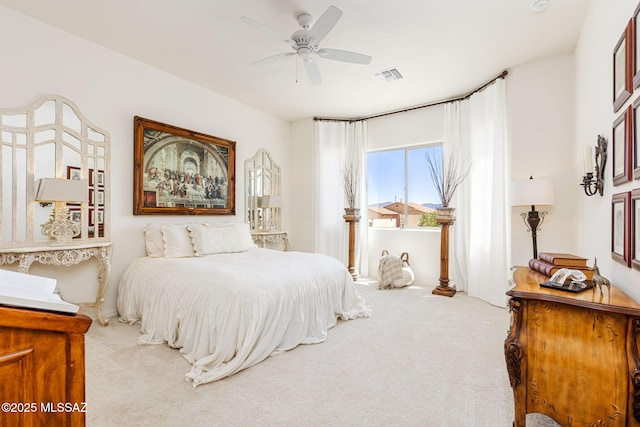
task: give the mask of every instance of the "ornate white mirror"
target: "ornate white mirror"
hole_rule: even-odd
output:
[[[252,232],[273,232],[282,230],[281,217],[282,204],[281,187],[281,168],[272,158],[267,150],[259,149],[256,154],[245,162],[245,198],[246,220],[250,225]]]
[[[68,211],[69,226],[78,230],[70,235],[74,244],[108,241],[109,237],[110,200],[109,175],[110,141],[109,134],[89,122],[72,102],[60,96],[51,95],[40,99],[26,108],[0,111],[0,162],[2,169],[0,176],[2,192],[0,199],[0,248],[40,246],[55,243],[50,234],[43,234],[43,224],[47,223],[53,209]],[[77,194],[81,186],[86,193],[82,195],[51,191],[48,197],[43,190],[45,181],[49,190],[60,190],[65,185],[69,191],[69,180],[83,181],[72,186]]]

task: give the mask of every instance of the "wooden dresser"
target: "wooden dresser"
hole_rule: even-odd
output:
[[[638,339],[640,335],[640,305],[612,285],[610,296],[605,288],[603,297],[598,290],[587,290],[577,294],[542,288],[538,284],[549,279],[525,267],[517,267],[513,274],[512,288],[506,294],[510,296],[511,326],[505,342],[505,357],[515,404],[515,426],[524,426],[526,413],[539,413],[547,415],[563,426],[640,426],[640,349]]]
[[[69,315],[0,306],[0,401],[2,408],[0,415],[0,426],[85,426],[85,380],[84,335],[91,324],[91,319],[85,315]]]

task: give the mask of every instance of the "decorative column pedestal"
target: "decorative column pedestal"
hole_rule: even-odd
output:
[[[356,233],[355,224],[358,223],[361,217],[359,214],[360,208],[345,208],[345,214],[343,217],[349,225],[349,237],[348,260],[348,270],[351,274],[354,281],[359,278],[359,273],[355,266],[355,254],[356,250],[355,243]]]
[[[453,215],[454,208],[437,208],[437,213],[435,219],[437,223],[441,226],[441,239],[440,262],[440,272],[439,285],[433,289],[432,294],[451,297],[456,293],[455,289],[449,286],[449,277],[448,273],[449,257],[449,227],[454,223],[455,219]]]

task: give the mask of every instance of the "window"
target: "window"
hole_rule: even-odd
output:
[[[437,158],[442,158],[442,144],[416,147],[415,146],[392,150],[371,152],[367,154],[367,166],[368,208],[369,226],[376,227],[399,228],[422,227],[436,227],[435,216],[435,208],[440,206],[440,200],[434,187],[426,163],[425,156],[428,151]]]

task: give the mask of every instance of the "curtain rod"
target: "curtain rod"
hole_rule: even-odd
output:
[[[325,121],[348,122],[352,122],[371,119],[399,113],[409,112],[414,110],[443,104],[452,102],[465,100],[469,98],[474,94],[481,91],[499,79],[503,79],[508,75],[508,71],[504,70],[501,74],[497,76],[465,95],[450,99],[438,101],[430,103],[389,112],[366,116],[356,119],[348,119],[330,118],[314,117],[313,121]]]

